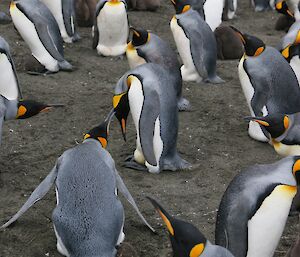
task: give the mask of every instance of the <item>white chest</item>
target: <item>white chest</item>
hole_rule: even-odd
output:
[[[296,75],[298,81],[299,87],[300,85],[300,59],[298,55],[293,57],[292,58],[290,61],[290,66],[291,66],[293,70]]]
[[[126,52],[127,59],[130,67],[130,69],[132,69],[136,67],[145,63],[146,63],[145,59],[141,57],[137,54],[137,50],[135,48],[131,48],[127,47]]]
[[[286,221],[288,216],[292,201],[297,191],[296,187],[292,186],[278,185],[268,197],[266,197],[262,204],[255,214],[252,219],[248,221],[248,250],[247,257],[272,257],[279,241],[285,226]]]
[[[222,21],[222,16],[224,5],[224,1],[222,0],[207,0],[204,5],[205,21],[207,22],[213,32],[221,23]]]

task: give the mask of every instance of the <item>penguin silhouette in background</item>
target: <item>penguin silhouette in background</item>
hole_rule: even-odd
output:
[[[254,165],[242,171],[231,181],[226,190],[219,205],[216,223],[215,244],[225,247],[236,257],[266,257],[273,256],[285,226],[287,218],[289,214],[293,199],[297,192],[297,185],[300,186],[300,156],[294,156],[285,158],[272,164]]]
[[[41,0],[49,9],[53,15],[59,27],[61,35],[65,43],[70,43],[78,41],[80,37],[77,31],[77,27],[75,9],[75,5],[74,0]]]
[[[58,70],[71,71],[72,69],[72,65],[64,59],[63,41],[60,34],[59,28],[55,19],[46,5],[38,0],[19,0],[15,1],[12,1],[10,7],[10,12],[14,25],[22,37],[29,47],[35,59],[37,59],[46,69],[45,73],[52,73],[60,71]]]
[[[224,21],[234,19],[232,18],[236,17],[236,13],[235,15],[237,8],[237,0],[225,0],[224,7],[223,11],[222,18]]]
[[[293,14],[290,12],[286,3],[286,1],[280,1],[276,3],[275,8],[277,12],[282,14],[284,14],[280,16],[276,22],[275,27],[276,30],[279,30],[288,31],[288,30],[295,21]]]
[[[299,103],[300,91],[296,75],[289,64],[280,53],[275,48],[265,45],[263,41],[256,37],[247,34],[243,34],[236,29],[232,27],[240,37],[245,47],[245,54],[241,59],[238,68],[239,78],[246,100],[250,110],[251,116],[265,116],[269,114],[280,113],[290,114],[300,111],[300,101]],[[250,121],[248,130],[249,136],[258,141],[267,142],[269,141],[268,135],[266,135],[258,123]]]
[[[177,58],[177,54],[172,50],[168,43],[155,34],[147,31],[146,30],[131,28],[132,34],[132,40],[128,43],[126,51],[127,60],[128,60],[130,68],[132,69],[142,64],[146,63],[155,63],[160,65],[168,71],[170,76],[173,80],[172,79],[176,92],[177,90],[178,106],[179,111],[186,111],[192,109],[188,100],[182,97],[182,79],[180,70],[180,66],[179,62]]]
[[[25,119],[47,110],[53,107],[59,107],[64,106],[59,104],[45,104],[41,103],[31,100],[24,100],[22,95],[18,78],[15,66],[12,58],[10,53],[10,49],[8,44],[1,36],[0,39],[0,100],[0,143],[1,145],[2,128],[4,120],[21,119]]]
[[[57,240],[57,249],[60,254],[67,256],[79,256],[83,257],[94,256],[115,256],[117,251],[115,247],[123,242],[124,238],[123,228],[125,219],[123,207],[117,195],[117,189],[121,191],[136,211],[145,224],[153,231],[154,231],[141,214],[136,204],[115,167],[114,161],[108,151],[105,149],[107,144],[108,126],[114,114],[112,111],[105,121],[85,134],[83,143],[65,151],[58,159],[52,170],[33,192],[27,201],[15,215],[6,223],[1,228],[5,228],[13,223],[28,210],[31,206],[44,197],[54,183],[55,184],[57,204],[52,214],[52,219]]]
[[[93,25],[94,19],[94,15],[96,10],[97,0],[75,0],[75,9],[77,22],[78,26],[85,27],[92,27]]]
[[[212,31],[208,25],[194,9],[191,6],[190,0],[171,0],[176,10],[176,14],[172,19],[170,25],[177,48],[183,63],[181,70],[182,77],[184,81],[193,81],[200,82],[202,81],[212,83],[223,83],[224,81],[216,75],[217,45],[215,37]]]
[[[195,226],[190,223],[177,219],[173,217],[159,204],[153,199],[149,197],[147,197],[150,201],[164,222],[168,230],[173,252],[173,257],[198,257],[202,256],[209,257],[234,257],[227,249],[217,245],[214,245],[208,240],[205,237]]]
[[[123,135],[125,140],[126,128],[126,121],[130,110],[136,129],[137,136],[136,143],[136,149],[133,155],[128,158],[125,164],[126,167],[139,170],[148,171],[152,173],[158,173],[163,170],[169,170],[173,171],[178,170],[189,169],[193,166],[179,156],[177,149],[178,120],[177,93],[172,83],[172,79],[169,74],[159,65],[151,63],[146,63],[135,68],[124,74],[115,87],[115,94],[113,98],[113,106],[116,112],[116,116],[121,125]]]

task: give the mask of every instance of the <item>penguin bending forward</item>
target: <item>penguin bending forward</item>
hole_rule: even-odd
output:
[[[139,65],[146,63],[155,63],[160,65],[168,71],[170,76],[173,82],[175,90],[177,91],[178,105],[178,109],[181,111],[186,111],[191,109],[190,104],[188,100],[182,97],[182,79],[180,69],[180,65],[175,52],[171,48],[168,43],[155,34],[147,31],[146,30],[131,28],[132,34],[132,40],[127,44],[126,54],[129,65],[131,69],[135,68]]]
[[[202,81],[212,83],[223,83],[224,81],[216,75],[217,45],[215,37],[212,31],[206,22],[201,18],[200,14],[191,7],[191,0],[171,0],[176,10],[176,14],[172,19],[170,25],[177,48],[183,63],[181,70],[182,77],[184,81],[193,81],[200,82]]]
[[[57,72],[60,70],[71,71],[72,69],[72,65],[64,59],[63,41],[60,34],[59,28],[55,19],[48,8],[43,3],[38,0],[18,0],[16,1],[12,1],[10,7],[10,12],[14,25],[31,50],[33,56],[45,67],[47,71],[46,73]]]
[[[127,5],[125,0],[100,0],[96,7],[96,11],[94,20],[94,24],[92,29],[93,43],[93,49],[97,49],[98,55],[109,56],[118,56],[123,55],[126,51],[127,43],[129,32],[128,19],[126,9],[127,9]]]
[[[117,189],[121,191],[137,212],[145,224],[153,231],[154,231],[141,214],[132,197],[116,169],[113,159],[105,148],[107,144],[108,127],[114,112],[111,112],[108,118],[100,125],[90,130],[84,137],[84,142],[66,151],[60,156],[51,172],[47,176],[33,192],[27,201],[15,215],[6,223],[1,228],[5,228],[14,222],[30,208],[35,203],[44,197],[55,182],[57,205],[52,214],[52,219],[57,240],[57,250],[63,255],[72,257],[77,256],[85,257],[92,256],[106,257],[116,255],[116,246],[120,244],[124,239],[123,227],[124,225],[124,212],[123,207],[117,195]]]
[[[274,48],[265,45],[263,41],[256,37],[247,34],[243,34],[236,29],[232,27],[239,35],[244,45],[245,53],[239,63],[238,70],[240,82],[251,114],[251,116],[265,116],[269,114],[282,113],[290,114],[300,111],[300,103],[298,99],[300,98],[300,91],[298,82],[295,74],[292,68],[279,52]],[[269,137],[265,130],[263,130],[257,122],[250,121],[248,130],[249,136],[256,140],[264,142],[269,142]]]
[[[172,170],[172,171],[191,168],[191,165],[180,157],[176,149],[178,130],[178,124],[177,93],[172,83],[169,73],[156,64],[148,63],[139,66],[125,74],[119,81],[115,89],[115,94],[113,98],[113,106],[116,112],[116,116],[120,122],[122,128],[122,132],[125,139],[127,117],[130,111],[135,125],[137,136],[136,145],[136,149],[133,156],[128,159],[125,165],[127,167],[140,170],[147,170],[152,173],[158,173],[163,170]]]
[[[285,158],[272,164],[259,165],[255,165],[239,173],[231,182],[227,188],[222,198],[218,211],[216,224],[215,243],[228,249],[236,257],[269,257],[273,256],[285,226],[287,218],[289,214],[292,202],[297,192],[297,185],[300,186],[300,156],[294,156]]]
[[[52,107],[59,107],[64,105],[54,104],[45,104],[41,103],[31,100],[23,100],[23,98],[15,66],[12,57],[10,53],[10,49],[8,44],[1,36],[0,39],[0,100],[0,143],[1,145],[2,128],[4,120],[23,119],[28,118],[48,109]]]
[[[149,197],[147,197],[151,202],[166,225],[168,230],[173,252],[173,257],[198,257],[202,256],[209,257],[234,257],[228,250],[218,245],[214,245],[208,240],[205,237],[195,226],[190,223],[177,219],[173,217],[159,204],[153,199]]]

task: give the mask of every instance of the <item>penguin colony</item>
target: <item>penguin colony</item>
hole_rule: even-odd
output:
[[[85,19],[84,26],[90,26],[93,54],[99,54],[99,64],[104,56],[110,58],[112,70],[114,62],[127,59],[129,69],[119,77],[112,78],[114,85],[109,94],[102,94],[110,99],[112,105],[101,112],[107,114],[105,119],[97,125],[89,128],[77,145],[66,146],[57,160],[49,165],[53,167],[48,175],[41,178],[41,182],[31,186],[22,206],[11,205],[5,217],[0,218],[3,223],[0,228],[3,238],[12,230],[19,229],[20,234],[25,233],[25,223],[36,209],[31,207],[42,199],[55,185],[56,203],[51,216],[57,251],[64,256],[99,257],[114,257],[122,246],[125,236],[127,224],[119,193],[123,194],[149,231],[138,227],[139,221],[135,220],[135,229],[154,237],[159,229],[148,223],[150,210],[141,212],[138,206],[143,199],[134,199],[118,171],[109,150],[110,127],[118,125],[125,141],[127,137],[128,118],[131,114],[136,134],[136,146],[132,154],[124,159],[123,168],[138,170],[145,176],[162,176],[162,172],[172,171],[170,175],[195,172],[208,167],[198,167],[196,162],[188,161],[184,151],[177,144],[177,138],[182,136],[179,125],[179,111],[186,111],[180,115],[189,115],[194,108],[183,95],[183,81],[191,83],[206,90],[221,86],[226,81],[217,74],[217,59],[240,59],[236,72],[249,109],[249,116],[244,118],[248,124],[248,135],[255,140],[269,143],[282,158],[276,162],[245,167],[231,180],[219,201],[219,206],[216,214],[214,243],[191,222],[171,215],[153,196],[147,197],[162,220],[168,232],[174,257],[270,257],[274,255],[283,232],[289,215],[299,215],[300,207],[300,67],[299,52],[300,46],[299,1],[252,1],[255,11],[274,9],[294,20],[285,36],[279,39],[276,47],[269,46],[259,38],[239,29],[237,25],[224,28],[219,26],[223,20],[240,19],[236,17],[237,1],[197,0],[171,0],[174,10],[174,16],[170,18],[170,33],[173,37],[177,51],[170,47],[170,43],[146,28],[132,27],[127,13],[129,8],[153,11],[159,7],[160,3],[146,1],[128,2],[124,0],[75,1],[69,0],[13,0],[9,6],[10,16],[0,12],[0,24],[6,24],[12,21],[17,32],[30,50],[32,59],[40,69],[28,69],[28,75],[36,75],[36,84],[48,77],[64,76],[60,71],[75,72],[82,67],[73,67],[72,61],[66,60],[64,52],[68,45],[84,39],[79,36],[76,20],[76,14]],[[26,119],[55,107],[53,116],[68,107],[61,103],[44,104],[34,100],[23,100],[22,81],[19,77],[11,49],[3,34],[0,38],[0,141],[4,121],[15,119]],[[298,238],[286,254],[292,257],[300,257],[300,242]],[[204,197],[192,191],[197,199],[187,199],[191,206],[196,212]],[[176,205],[172,213],[188,211],[176,204],[176,196],[171,203]],[[145,195],[150,195],[146,187],[140,189]],[[13,256],[8,252],[4,252],[2,256]],[[162,189],[161,195],[171,193]],[[32,218],[32,226],[38,226]],[[295,238],[300,232],[294,231]],[[85,114],[88,121],[90,113]]]

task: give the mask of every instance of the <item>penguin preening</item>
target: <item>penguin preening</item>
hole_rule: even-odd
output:
[[[32,100],[22,100],[23,96],[22,95],[20,86],[17,74],[13,60],[11,56],[9,46],[7,42],[1,37],[0,38],[0,98],[0,143],[1,145],[2,128],[4,120],[23,119],[28,118],[48,109],[52,107],[59,107],[64,105],[53,105],[40,103]]]
[[[64,41],[64,42],[69,43],[75,42],[79,40],[80,38],[79,34],[77,32],[76,16],[75,11],[75,5],[74,0],[41,0],[49,9],[53,15],[59,27],[61,35]]]
[[[176,13],[172,19],[170,25],[177,48],[183,63],[181,70],[182,77],[184,81],[192,81],[201,82],[201,81],[213,83],[223,83],[224,81],[216,75],[217,46],[215,37],[212,31],[206,22],[201,17],[199,13],[192,9],[190,0],[172,0]]]
[[[48,175],[33,192],[27,201],[15,215],[6,223],[1,228],[6,228],[23,215],[31,206],[44,197],[54,183],[55,184],[57,204],[52,214],[52,218],[54,229],[57,239],[57,251],[63,255],[72,257],[77,256],[85,257],[92,256],[107,257],[116,255],[116,246],[120,244],[124,239],[123,227],[124,225],[124,212],[122,204],[118,198],[117,193],[117,189],[121,191],[136,211],[145,224],[153,231],[154,231],[141,214],[131,195],[117,171],[113,160],[109,153],[105,148],[107,144],[108,127],[114,113],[112,111],[105,121],[85,134],[83,143],[65,151],[58,159],[53,169]]]
[[[298,100],[300,96],[300,91],[298,82],[295,73],[289,64],[277,50],[272,47],[266,46],[262,40],[254,36],[243,34],[236,29],[232,27],[239,35],[245,47],[245,53],[239,63],[238,69],[240,82],[250,111],[251,116],[264,116],[275,113],[283,113],[290,114],[300,111],[300,103]],[[250,121],[248,130],[249,136],[258,141],[267,142],[269,141],[268,137],[257,122]]]
[[[125,139],[127,115],[131,112],[137,135],[136,144],[136,149],[133,156],[126,161],[125,166],[133,169],[144,170],[154,173],[158,173],[163,170],[174,170],[190,169],[191,165],[180,157],[177,150],[178,120],[177,93],[172,83],[172,79],[169,74],[157,64],[147,63],[137,67],[123,75],[115,87],[115,94],[113,98],[113,106],[116,112],[116,116],[121,124],[123,135]]]
[[[198,257],[202,256],[209,257],[234,257],[227,249],[217,245],[214,245],[208,240],[205,237],[195,226],[190,223],[177,219],[170,215],[158,202],[151,198],[147,197],[153,205],[156,210],[164,222],[168,230],[173,252],[173,257]]]
[[[178,106],[178,110],[183,111],[190,110],[190,104],[188,100],[182,97],[182,79],[180,69],[180,65],[175,52],[171,48],[168,43],[155,34],[147,31],[146,30],[131,28],[132,34],[132,40],[128,43],[126,51],[127,60],[128,60],[130,68],[132,69],[142,64],[146,63],[154,63],[160,65],[169,72],[170,78],[171,76],[176,92],[177,90]]]
[[[236,257],[271,257],[274,253],[285,226],[286,221],[289,214],[293,199],[297,192],[297,185],[300,186],[300,156],[294,156],[285,158],[272,164],[256,165],[250,167],[240,172],[229,184],[222,198],[218,211],[216,224],[215,243],[226,248]]]
[[[58,72],[59,70],[72,71],[72,65],[64,59],[63,41],[60,34],[59,28],[55,19],[47,7],[43,3],[38,0],[19,0],[15,1],[12,1],[10,7],[10,12],[14,25],[31,50],[33,56],[45,67],[48,72]]]
[[[127,9],[126,0],[100,0],[96,7],[96,11],[94,19],[94,23],[92,31],[93,39],[93,49],[97,49],[98,55],[109,56],[118,56],[122,55],[126,52],[127,42],[129,31],[128,21],[126,9]]]

